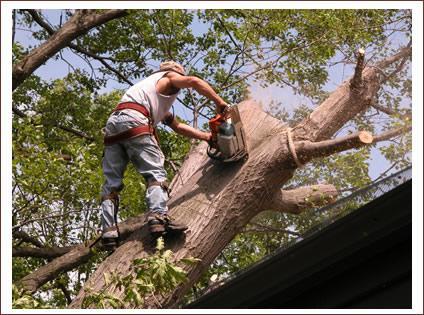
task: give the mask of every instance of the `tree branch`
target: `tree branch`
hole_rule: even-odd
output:
[[[401,114],[398,112],[397,112],[394,110],[384,106],[379,105],[374,102],[370,106],[388,115],[393,116],[399,115],[402,118],[411,118],[412,116],[412,114],[411,113]]]
[[[47,264],[41,267],[30,274],[24,277],[18,281],[19,285],[26,291],[33,293],[41,286],[49,281],[54,279],[62,273],[71,270],[76,267],[88,261],[93,254],[90,247],[80,245],[75,248],[67,253],[53,260]]]
[[[84,133],[78,130],[74,129],[70,127],[64,126],[58,122],[54,122],[51,126],[56,127],[62,130],[70,133],[81,138],[83,138],[89,141],[94,141],[94,137],[87,135]],[[26,118],[27,116],[26,114],[17,108],[13,106],[12,111],[17,115],[22,118]],[[33,123],[31,118],[31,123],[36,126],[38,125],[42,125],[44,124],[39,124]]]
[[[362,73],[362,77],[363,85],[359,93],[351,93],[350,84],[348,80],[340,86],[317,108],[307,117],[293,128],[294,140],[300,140],[319,141],[328,139],[344,125],[358,114],[368,108],[372,103],[372,101],[380,88],[380,84],[378,75],[379,71],[374,66],[367,66]],[[406,47],[401,49],[398,53],[385,59],[376,65],[380,68],[386,67],[400,59],[411,53],[411,47]]]
[[[71,41],[84,34],[94,27],[101,25],[111,20],[127,15],[126,10],[107,10],[100,13],[96,13],[95,10],[89,10],[84,9],[80,10],[76,10],[75,14],[57,31],[46,41],[38,47],[34,49],[18,63],[12,68],[12,91],[16,89],[22,82],[51,57],[68,45]]]
[[[124,75],[122,73],[111,66],[105,61],[106,57],[99,56],[74,44],[70,43],[66,46],[78,52],[88,56],[94,59],[99,61],[101,63],[108,69],[114,73],[122,80],[131,86],[135,84],[132,82]],[[36,22],[42,27],[52,36],[55,32],[55,31],[49,24],[45,22],[43,18],[39,15],[37,11],[32,9],[27,11],[31,16],[34,20]]]
[[[373,138],[371,134],[365,131],[361,131],[346,136],[340,137],[334,139],[316,142],[307,141],[303,141],[295,142],[295,149],[298,157],[301,163],[303,164],[309,161],[314,158],[328,156],[340,152],[355,148],[358,148],[373,142]]]
[[[354,91],[358,91],[361,89],[362,85],[362,74],[364,67],[364,59],[365,53],[364,49],[359,49],[357,53],[357,62],[353,78],[352,79],[350,85],[351,90]]]
[[[32,244],[37,247],[43,247],[43,244],[37,239],[28,235],[26,232],[22,231],[15,231],[12,233],[13,237],[17,238],[25,242]]]
[[[406,127],[402,127],[386,131],[380,134],[373,137],[373,143],[375,143],[388,140],[392,138],[400,135],[412,130],[412,126],[404,126]]]
[[[290,190],[279,190],[269,202],[267,209],[274,211],[285,212],[294,214],[298,214],[309,208],[323,206],[335,200],[338,194],[337,190],[334,185],[318,184],[320,185],[306,186]]]
[[[249,225],[258,227],[259,229],[246,228],[241,232],[244,233],[255,233],[266,232],[264,233],[274,232],[285,233],[296,236],[301,236],[301,234],[296,232],[291,231],[287,229],[278,228],[270,226],[264,225],[258,223],[254,223],[250,222]]]
[[[72,302],[72,297],[70,293],[66,287],[61,281],[57,281],[56,286],[57,284],[57,288],[59,288],[61,290],[65,297],[68,305]]]
[[[390,139],[406,132],[413,128],[410,126],[406,126],[384,132],[374,137],[369,133],[365,131],[362,131],[345,136],[319,142],[303,141],[295,142],[295,149],[300,162],[303,164],[314,158],[328,156],[336,153],[345,151],[350,149],[357,148],[367,145]]]
[[[59,257],[69,252],[74,249],[75,249],[76,246],[67,246],[65,247],[42,247],[38,248],[30,247],[23,247],[13,248],[12,251],[12,257],[33,257],[50,259]]]
[[[409,46],[404,47],[396,54],[381,61],[376,64],[377,67],[382,69],[387,67],[397,61],[401,59],[412,55],[412,48],[410,44],[407,45]]]
[[[91,248],[95,244],[97,245],[98,238],[90,241],[85,245],[82,244],[69,247],[69,251],[65,253],[61,256],[55,259],[19,280],[19,284],[27,291],[34,292],[41,286],[54,279],[62,273],[69,271],[78,266],[88,261],[94,254]],[[144,214],[130,218],[118,225],[121,237],[121,241],[125,241],[128,236],[135,231],[140,230],[145,224],[145,219]],[[65,251],[65,247],[62,249],[57,248],[57,253],[60,251]],[[96,250],[102,250],[102,247],[96,246]]]

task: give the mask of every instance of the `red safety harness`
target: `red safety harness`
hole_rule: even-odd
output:
[[[104,136],[104,145],[111,145],[121,141],[142,135],[150,134],[155,136],[159,144],[159,141],[154,126],[153,128],[152,122],[149,111],[145,106],[134,102],[124,102],[126,103],[121,103],[112,111],[114,112],[126,109],[132,109],[137,111],[141,113],[148,118],[150,124],[146,125],[141,125],[127,130],[118,134],[110,136]]]

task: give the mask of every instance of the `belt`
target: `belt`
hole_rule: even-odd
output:
[[[110,136],[104,136],[104,145],[111,145],[124,140],[147,134],[153,135],[157,136],[155,130],[152,125],[151,120],[150,114],[147,108],[143,105],[137,103],[131,102],[124,102],[126,103],[121,103],[117,105],[113,111],[114,112],[126,109],[132,109],[137,111],[141,113],[149,119],[149,125],[141,125],[127,130],[118,134]]]
[[[149,111],[144,105],[138,103],[132,102],[125,102],[117,105],[113,111],[114,112],[119,111],[125,109],[132,109],[137,111],[141,113],[148,118],[151,119]]]

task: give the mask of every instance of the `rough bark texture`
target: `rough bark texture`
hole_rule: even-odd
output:
[[[96,13],[95,10],[87,10],[77,10],[73,16],[56,32],[45,42],[41,45],[33,50],[18,63],[13,67],[12,74],[12,90],[14,90],[30,75],[40,66],[63,48],[67,46],[71,41],[86,33],[91,29],[97,26],[116,18],[121,17],[128,13],[124,10],[107,10],[101,13]]]
[[[201,144],[192,151],[172,184],[173,192],[169,205],[171,215],[189,226],[185,239],[170,240],[167,244],[174,252],[177,259],[189,256],[193,256],[202,260],[195,266],[187,268],[189,281],[175,289],[171,294],[158,298],[161,307],[168,308],[175,307],[177,303],[197,280],[213,260],[241,229],[258,213],[275,206],[275,196],[279,193],[282,186],[292,177],[297,165],[288,146],[287,127],[265,113],[253,101],[246,101],[238,105],[246,131],[249,153],[248,161],[231,164],[224,164],[208,159],[205,154],[206,144]],[[303,121],[293,128],[291,132],[300,159],[305,163],[313,158],[329,155],[333,153],[371,143],[374,139],[368,134],[360,133],[334,140],[329,140],[332,135],[357,114],[368,107],[379,88],[379,75],[376,67],[367,67],[362,72],[360,88],[351,86],[350,81],[344,83],[320,106]],[[104,289],[104,274],[117,270],[124,275],[128,274],[133,259],[148,256],[152,249],[152,243],[145,227],[131,235],[128,241],[102,263],[85,285],[96,291]],[[85,296],[85,292],[83,288],[69,307],[79,308]],[[148,300],[145,307],[158,307],[157,302]],[[117,296],[122,296],[122,292],[113,289],[109,292]]]

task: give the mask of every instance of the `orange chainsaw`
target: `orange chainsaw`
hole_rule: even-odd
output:
[[[238,161],[248,156],[245,134],[237,106],[233,105],[227,108],[224,113],[220,113],[208,121],[212,136],[207,151],[208,156],[213,159],[225,162],[233,162]]]

